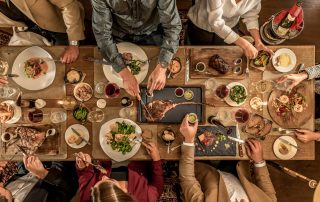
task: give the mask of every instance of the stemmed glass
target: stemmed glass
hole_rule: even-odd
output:
[[[104,117],[105,116],[103,111],[100,109],[96,107],[94,107],[89,113],[87,118],[89,122],[90,121],[92,123],[98,123],[103,121]]]

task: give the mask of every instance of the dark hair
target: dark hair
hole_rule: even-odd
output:
[[[4,196],[0,195],[0,202],[8,202],[8,199]]]
[[[109,181],[103,181],[98,185],[93,187],[91,194],[93,202],[135,202],[135,201],[130,195],[126,193],[116,185],[113,183]]]

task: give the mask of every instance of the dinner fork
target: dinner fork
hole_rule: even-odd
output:
[[[101,173],[106,174],[107,174],[107,170],[100,165],[91,163],[92,162],[87,161],[80,156],[79,153],[74,153],[73,155],[76,157],[80,158],[83,162],[88,163],[90,165],[91,165],[101,172]]]
[[[277,128],[272,128],[272,131],[277,132],[281,132],[279,133],[285,132],[287,134],[291,133],[296,131],[296,129],[287,129],[279,127]]]

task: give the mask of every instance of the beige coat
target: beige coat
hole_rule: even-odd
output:
[[[225,183],[217,170],[211,166],[201,163],[194,163],[194,147],[182,145],[181,149],[182,151],[179,168],[180,181],[185,201],[192,202],[200,202],[204,201],[211,202],[228,202],[230,201]],[[249,198],[250,202],[276,202],[277,200],[275,191],[266,166],[261,168],[253,168],[253,177],[250,176],[249,161],[240,161],[237,166],[237,172],[241,183]]]
[[[40,27],[47,30],[55,32],[66,33],[68,34],[69,41],[74,40],[81,40],[85,38],[84,33],[84,11],[82,5],[76,0],[11,0],[13,4],[23,12],[26,16]],[[10,27],[14,26],[19,27],[24,27],[27,26],[23,23],[11,20],[1,13],[0,14],[0,27]]]

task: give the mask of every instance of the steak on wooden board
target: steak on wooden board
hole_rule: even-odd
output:
[[[41,146],[44,141],[46,137],[46,133],[45,132],[41,132],[33,128],[27,127],[17,127],[16,132],[16,134],[20,137],[21,141],[21,145],[25,150],[30,155],[35,153],[37,149]]]
[[[220,73],[222,74],[226,74],[229,71],[230,67],[225,61],[225,60],[218,55],[219,54],[215,54],[210,58],[209,63],[209,67],[213,68],[214,69]]]

